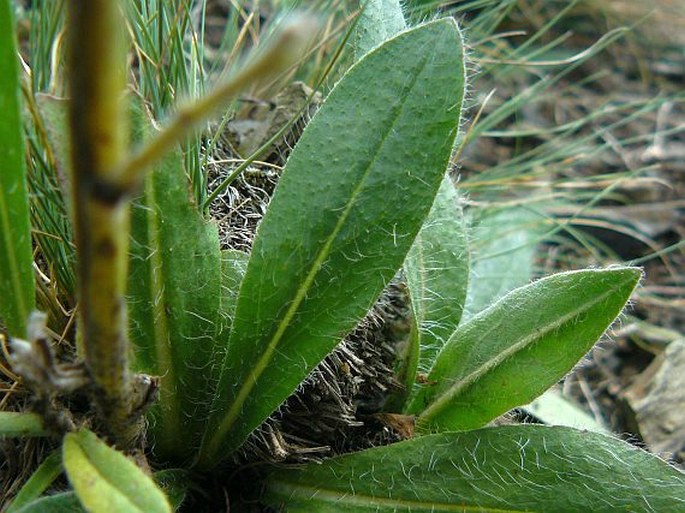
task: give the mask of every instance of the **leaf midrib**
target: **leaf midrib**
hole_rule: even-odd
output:
[[[363,189],[381,151],[403,111],[410,94],[419,78],[422,74],[428,61],[428,53],[425,52],[423,59],[406,90],[402,103],[396,107],[396,114],[392,122],[387,125],[387,129],[380,141],[375,152],[357,186],[352,193],[334,228],[316,257],[302,285],[298,290],[273,336],[262,355],[236,395],[235,400],[223,418],[207,446],[207,452],[211,454],[217,451],[225,434],[235,422],[242,410],[244,404],[257,381],[268,365],[291,321],[294,317],[323,264],[329,256],[329,251],[355,204],[358,196]]]

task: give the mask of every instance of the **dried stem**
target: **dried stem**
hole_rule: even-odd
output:
[[[126,185],[117,180],[112,171],[124,155],[128,133],[127,120],[128,115],[124,99],[126,57],[122,34],[121,6],[117,0],[72,0],[68,2],[70,46],[69,81],[71,98],[70,119],[72,154],[72,185],[76,243],[78,250],[78,295],[80,303],[80,334],[85,361],[93,381],[95,403],[106,426],[119,446],[127,447],[136,440],[140,432],[140,424],[131,417],[136,405],[131,404],[132,377],[128,369],[128,351],[126,312],[124,297],[127,271],[129,220],[128,192]]]

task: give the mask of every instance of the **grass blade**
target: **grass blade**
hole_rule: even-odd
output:
[[[27,162],[33,164],[29,169],[29,192],[34,242],[47,267],[54,271],[54,283],[60,297],[66,298],[65,302],[72,304],[75,300],[75,278],[76,258],[72,225],[69,210],[71,206],[70,167],[71,163],[68,111],[69,100],[41,93],[37,93],[29,100],[33,102],[31,119],[33,127],[29,127],[27,139],[29,150]],[[56,320],[60,315],[51,314]],[[44,304],[40,307],[50,310]]]
[[[111,448],[97,438],[95,434],[87,430],[82,430],[77,433],[70,433],[65,436],[63,444],[63,463],[70,482],[83,506],[91,513],[171,513],[170,505],[162,492],[156,485],[153,480],[124,455]]]
[[[464,83],[464,72],[460,33],[452,20],[439,20],[407,32],[387,42],[350,69],[307,128],[291,156],[267,212],[259,228],[236,308],[236,318],[205,438],[200,465],[209,467],[238,447],[364,315],[401,264],[432,203],[445,170],[457,131]]]
[[[62,473],[61,455],[60,451],[55,451],[48,455],[45,459],[21,488],[14,499],[6,509],[4,513],[15,513],[22,507],[36,500],[54,481]]]
[[[460,327],[446,344],[431,370],[426,384],[421,387],[407,409],[418,415],[417,426],[420,430],[464,430],[480,427],[511,408],[531,401],[563,377],[592,346],[622,310],[641,277],[641,270],[634,268],[618,268],[605,270],[587,270],[557,274],[513,291]]]
[[[606,512],[625,511],[650,513],[656,511],[681,511],[685,505],[685,475],[654,456],[609,436],[572,429],[529,425],[488,428],[470,432],[433,435],[331,459],[320,465],[310,465],[300,470],[291,469],[277,470],[267,480],[266,497],[274,508],[292,513],[347,512],[406,512],[419,513],[450,512],[544,512],[575,513],[579,511]]]
[[[28,193],[27,188],[22,124],[20,116],[20,94],[18,74],[19,70],[14,28],[12,16],[13,1],[3,0],[0,4],[0,113],[0,142],[0,249],[0,321],[12,335],[24,337],[26,330],[26,321],[35,303]]]

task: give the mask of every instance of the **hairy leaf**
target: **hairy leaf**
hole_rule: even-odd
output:
[[[468,252],[464,219],[463,214],[457,203],[458,195],[450,178],[447,175],[444,179],[433,206],[406,259],[404,269],[410,293],[413,314],[418,324],[419,340],[419,352],[418,371],[426,374],[432,366],[438,353],[460,323],[467,288],[469,268]]]
[[[63,444],[63,463],[70,482],[83,506],[91,513],[171,513],[171,509],[167,500],[163,493],[155,484],[153,480],[124,455],[109,447],[88,430],[82,430],[76,433],[70,433],[65,436]]]
[[[165,493],[169,501],[173,511],[178,511],[186,498],[190,481],[189,472],[185,469],[166,469],[156,472],[154,475],[155,480]]]
[[[588,270],[563,273],[542,279],[514,291],[458,328],[440,353],[428,377],[409,406],[408,411],[419,415],[417,426],[420,430],[464,430],[480,427],[512,407],[528,403],[563,377],[592,346],[622,310],[641,277],[641,270],[633,268],[617,268],[604,270]]]
[[[177,150],[168,154],[146,177],[144,194],[134,202],[132,214],[132,233],[128,301],[131,340],[135,347],[136,366],[139,370],[162,377],[160,399],[153,409],[151,427],[156,454],[176,461],[191,457],[198,447],[210,403],[206,395],[212,381],[211,364],[221,327],[221,256],[216,228],[204,220],[191,200],[189,181],[183,170],[181,152]]]
[[[0,4],[0,113],[0,227],[0,325],[4,325],[9,332],[16,336],[25,336],[28,315],[34,309],[35,301],[28,194],[26,176],[23,134],[20,113],[20,92],[18,74],[18,60],[14,26],[12,16],[13,2],[3,0]]]
[[[247,254],[237,250],[224,250],[221,254],[221,307],[222,323],[219,336],[222,337],[229,335],[234,316],[238,293],[240,286],[245,274],[249,257]]]
[[[413,513],[460,512],[554,512],[561,513],[630,511],[636,513],[682,511],[685,506],[685,476],[656,457],[612,437],[565,428],[529,425],[488,428],[469,432],[432,435],[331,459],[320,465],[310,465],[300,470],[291,469],[275,471],[267,480],[265,493],[267,501],[280,511],[316,513],[409,512]]]
[[[361,3],[363,8],[356,26],[355,51],[355,55],[357,60],[374,48],[407,28],[401,6],[399,0],[366,0]]]
[[[444,173],[458,127],[464,80],[463,55],[459,30],[452,20],[439,20],[401,34],[370,53],[347,72],[307,128],[290,157],[271,204],[260,225],[238,299],[235,320],[201,455],[201,466],[211,466],[237,448],[360,320],[398,269],[429,210]]]
[[[417,380],[417,371],[419,363],[420,351],[419,328],[414,315],[411,315],[409,321],[410,322],[408,339],[405,347],[399,347],[396,356],[397,363],[394,370],[395,378],[400,385],[398,389],[389,393],[388,398],[384,406],[385,412],[393,412],[402,411],[409,396]]]

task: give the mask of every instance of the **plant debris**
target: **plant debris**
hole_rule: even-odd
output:
[[[634,381],[622,394],[625,401],[626,415],[628,422],[652,451],[669,460],[683,461],[685,457],[685,397],[683,393],[685,386],[685,338],[670,343],[662,354],[656,357],[652,363]]]

